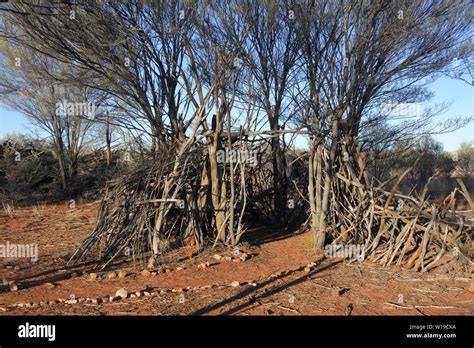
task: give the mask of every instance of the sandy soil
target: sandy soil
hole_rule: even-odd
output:
[[[191,258],[194,250],[183,248],[162,259],[162,265],[156,274],[142,274],[143,265],[125,256],[107,270],[94,270],[92,264],[66,265],[67,258],[92,229],[97,211],[98,204],[78,204],[74,210],[65,205],[42,205],[14,210],[12,217],[0,210],[0,243],[38,244],[39,257],[36,262],[23,258],[0,258],[0,276],[3,281],[0,294],[0,315],[274,315],[474,315],[474,300],[472,274],[452,276],[416,273],[398,268],[385,268],[369,263],[348,263],[340,259],[323,259],[312,251],[311,233],[283,236],[277,231],[254,230],[249,232],[248,241],[237,251],[218,249]],[[135,297],[109,300],[122,287]],[[10,291],[10,281],[17,283],[18,291]],[[248,260],[237,262],[244,253],[248,255]],[[223,258],[216,261],[215,254]]]

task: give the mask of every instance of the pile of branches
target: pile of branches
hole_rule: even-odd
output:
[[[175,247],[192,243],[202,250],[208,241],[236,244],[247,226],[243,218],[248,210],[261,208],[257,204],[247,205],[247,191],[251,198],[256,198],[260,187],[260,174],[266,170],[265,166],[247,167],[242,163],[218,163],[214,173],[219,175],[216,180],[212,179],[210,162],[211,152],[205,143],[189,142],[177,148],[163,148],[159,155],[139,163],[128,171],[126,175],[109,183],[100,206],[97,223],[92,233],[75,252],[70,261],[81,260],[95,250],[99,252],[99,265],[105,267],[118,257],[126,255],[142,261],[149,254],[148,267],[153,268],[159,261],[158,257]],[[310,158],[308,167],[315,186],[308,185],[308,191],[299,191],[297,183],[292,181],[298,195],[306,195],[311,189],[314,193],[316,210],[324,212],[319,221],[324,221],[325,241],[333,244],[362,245],[364,258],[385,266],[398,265],[425,272],[452,261],[457,265],[460,260],[467,264],[474,229],[473,210],[462,213],[456,210],[454,196],[459,192],[469,201],[470,196],[464,184],[442,203],[433,203],[428,195],[431,178],[421,193],[411,196],[404,195],[397,190],[401,181],[418,163],[421,157],[401,175],[385,182],[377,182],[367,174],[364,154],[356,149],[350,152],[358,155],[350,157],[346,155],[349,151],[344,143],[338,150],[339,154],[330,161],[330,154],[321,146],[317,158]],[[292,212],[306,218],[306,212],[295,208]],[[217,200],[214,191],[220,193]],[[329,201],[325,204],[326,192]]]
[[[302,155],[294,152],[288,149],[285,153],[285,173],[283,174],[285,186],[286,206],[286,216],[279,216],[275,208],[274,199],[274,177],[272,165],[272,156],[271,149],[264,144],[259,147],[258,158],[259,165],[247,168],[246,175],[246,182],[248,194],[248,203],[247,210],[251,218],[249,222],[257,225],[262,223],[273,224],[280,218],[283,223],[290,228],[296,226],[300,227],[308,219],[307,192],[307,185],[308,180],[307,175],[307,163],[304,152]]]
[[[94,250],[100,253],[98,265],[105,267],[118,257],[126,255],[140,260],[151,251],[153,255],[149,262],[153,263],[157,261],[155,258],[173,247],[191,239],[198,245],[202,245],[205,231],[209,231],[210,215],[198,207],[200,180],[203,162],[202,147],[196,146],[182,156],[176,156],[175,149],[163,149],[159,155],[134,165],[125,175],[108,183],[104,196],[100,204],[97,222],[93,232],[82,243],[69,261],[77,261],[84,258]]]
[[[134,168],[130,168],[125,175],[107,183],[106,191],[100,205],[97,222],[93,231],[81,244],[72,256],[69,262],[76,262],[85,258],[95,251],[99,254],[97,265],[104,268],[120,256],[130,256],[134,260],[143,261],[149,255],[147,268],[154,268],[161,263],[161,256],[174,248],[185,245],[195,246],[197,250],[203,249],[210,243],[220,243],[235,246],[246,229],[243,217],[246,211],[247,188],[245,180],[249,170],[243,161],[219,162],[214,156],[214,163],[210,159],[212,154],[216,155],[216,151],[209,151],[209,144],[191,138],[184,143],[177,143],[169,148],[164,145],[162,150],[151,155],[149,159],[141,160]]]
[[[460,212],[456,210],[454,197],[458,192],[469,202],[469,193],[464,185],[452,193],[441,203],[432,202],[428,195],[431,178],[420,193],[413,196],[402,195],[398,190],[400,182],[417,164],[423,155],[418,158],[414,164],[398,177],[376,184],[366,174],[363,154],[358,152],[357,156],[350,158],[342,155],[336,166],[335,178],[333,182],[329,218],[333,228],[328,232],[333,244],[355,244],[362,245],[362,258],[387,266],[400,265],[409,269],[425,272],[440,266],[466,265],[472,255],[469,255],[474,231],[474,207],[469,211]]]
[[[57,181],[57,164],[52,154],[44,144],[29,142],[20,139],[20,141],[15,141],[7,140],[0,143],[0,185],[5,195],[11,200],[19,204],[30,204],[47,197],[48,199],[55,198],[58,192]]]

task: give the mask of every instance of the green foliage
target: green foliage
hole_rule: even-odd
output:
[[[457,164],[464,174],[474,176],[474,149],[473,142],[469,143],[465,142],[460,145],[459,151],[458,149],[457,154]]]
[[[400,188],[404,193],[409,193],[414,189],[417,191],[421,191],[431,177],[434,177],[429,188],[432,193],[437,196],[441,196],[450,191],[456,186],[455,181],[452,177],[454,172],[461,166],[463,177],[472,176],[474,167],[474,149],[471,144],[462,144],[456,155],[443,151],[442,144],[436,141],[430,136],[424,136],[414,143],[402,142],[389,149],[380,152],[371,164],[370,170],[373,175],[382,180],[386,180],[391,177],[399,175],[411,166],[419,156],[422,156],[417,166],[411,170],[402,182]],[[471,182],[469,177],[467,182]]]

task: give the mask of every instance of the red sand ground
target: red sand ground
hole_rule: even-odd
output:
[[[474,314],[474,296],[472,292],[472,274],[453,276],[417,273],[393,267],[385,269],[372,263],[347,263],[339,259],[321,260],[311,249],[311,237],[309,233],[270,239],[257,245],[243,247],[254,255],[244,262],[217,261],[212,257],[215,253],[232,256],[232,251],[212,250],[193,258],[189,257],[193,250],[180,250],[162,260],[172,272],[150,276],[140,275],[141,267],[125,260],[105,271],[93,271],[91,265],[66,266],[66,258],[92,229],[97,211],[97,204],[81,204],[72,210],[66,204],[31,207],[14,210],[12,218],[0,211],[0,243],[39,244],[39,260],[34,263],[27,259],[0,259],[0,276],[19,285],[19,291],[6,292],[7,285],[0,294],[0,315],[186,315],[191,314],[214,315],[218,314],[235,315],[468,315]],[[109,302],[108,297],[124,286],[131,292],[147,290],[152,295]],[[87,303],[68,304],[47,302],[68,298],[72,295],[76,298],[107,298],[106,302],[101,304]],[[106,277],[110,272],[124,270],[128,274],[124,279]],[[198,269],[197,264],[209,261],[210,267]],[[303,269],[310,262],[318,263],[308,271]],[[98,279],[92,279],[87,272],[98,273]],[[237,281],[241,284],[234,287],[230,284]]]

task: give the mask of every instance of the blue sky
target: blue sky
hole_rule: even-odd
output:
[[[443,77],[439,79],[432,84],[431,89],[435,92],[435,96],[430,103],[438,103],[447,102],[452,103],[448,109],[443,113],[437,116],[437,121],[442,121],[450,117],[465,116],[474,116],[474,87],[473,87],[462,81]],[[0,105],[0,137],[10,133],[30,133],[34,129],[24,116],[17,112],[12,111]],[[456,151],[462,142],[474,142],[474,121],[468,125],[457,131],[445,134],[435,135],[434,138],[443,144],[444,150],[449,151]]]
[[[436,103],[447,102],[453,102],[447,110],[436,118],[441,121],[450,117],[465,116],[474,116],[474,87],[469,85],[465,82],[448,78],[441,78],[434,83],[431,88],[435,93],[435,97],[431,100]],[[435,135],[434,138],[442,143],[445,151],[454,151],[458,148],[460,143],[465,142],[474,142],[474,122],[472,122],[465,127],[457,131],[445,134]]]

